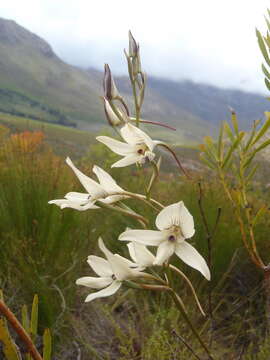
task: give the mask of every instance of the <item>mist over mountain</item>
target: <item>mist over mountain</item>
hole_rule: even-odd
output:
[[[106,125],[101,98],[102,92],[102,73],[92,68],[85,70],[67,64],[58,57],[47,42],[11,20],[0,19],[0,111],[44,121],[58,123],[92,131],[97,131]],[[201,137],[210,133],[215,133],[218,125],[221,121],[229,118],[229,107],[233,108],[237,113],[243,128],[249,126],[252,121],[263,116],[263,112],[269,109],[269,102],[262,96],[237,90],[226,90],[205,84],[197,84],[190,81],[175,82],[170,80],[149,77],[147,87],[144,107],[142,116],[148,119],[170,124],[177,128],[177,133],[173,135],[173,140],[179,142],[200,141]],[[117,85],[132,108],[131,88],[127,77],[115,77]],[[162,138],[164,130],[154,128]]]

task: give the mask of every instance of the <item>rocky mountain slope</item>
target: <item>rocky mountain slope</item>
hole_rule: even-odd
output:
[[[11,20],[0,19],[0,111],[16,115],[49,122],[53,122],[85,129],[96,131],[105,125],[102,103],[100,99],[103,73],[93,69],[84,70],[67,64],[58,57],[47,42]],[[261,96],[233,90],[224,90],[211,86],[189,82],[177,82],[149,77],[144,109],[143,117],[157,121],[165,122],[177,128],[177,133],[170,133],[171,139],[176,142],[191,142],[200,140],[202,136],[216,131],[218,123],[229,117],[228,106],[233,107],[237,112],[244,127],[253,120],[263,115],[263,111],[269,109],[268,101]],[[127,77],[117,77],[116,81],[122,93],[128,102],[132,103],[130,86]],[[164,137],[164,130],[155,127],[157,137]]]

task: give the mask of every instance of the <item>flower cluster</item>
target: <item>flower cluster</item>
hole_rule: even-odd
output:
[[[106,247],[101,238],[98,239],[99,247],[105,258],[92,255],[88,257],[87,262],[98,277],[86,276],[77,280],[75,284],[85,286],[98,291],[89,294],[85,301],[89,302],[97,298],[106,297],[115,293],[123,285],[152,289],[172,290],[166,274],[167,268],[177,269],[169,263],[174,254],[186,264],[200,272],[206,279],[210,281],[210,272],[206,262],[194,247],[185,240],[192,238],[195,232],[193,217],[181,200],[166,207],[150,197],[151,191],[154,184],[159,175],[160,162],[155,162],[156,155],[154,151],[157,146],[164,143],[154,140],[145,132],[139,128],[140,118],[140,110],[143,100],[145,81],[145,76],[142,72],[139,54],[139,47],[130,32],[129,37],[129,53],[125,53],[128,61],[131,84],[138,84],[134,88],[136,119],[135,124],[130,124],[135,119],[130,117],[128,108],[117,88],[108,65],[105,65],[104,86],[104,110],[107,118],[111,126],[121,126],[120,132],[123,142],[107,136],[98,136],[97,140],[105,145],[116,154],[123,157],[110,166],[115,167],[123,167],[135,164],[142,166],[149,163],[153,168],[153,174],[149,185],[146,194],[136,194],[123,190],[107,172],[95,165],[92,170],[98,179],[98,182],[83,173],[67,158],[66,163],[73,171],[84,188],[86,192],[68,192],[63,199],[52,200],[48,203],[58,205],[61,209],[70,208],[81,211],[92,210],[108,206],[112,209],[120,211],[126,215],[136,218],[144,228],[140,229],[128,229],[119,235],[119,240],[128,242],[127,246],[131,260],[113,253]],[[146,229],[147,219],[127,207],[123,210],[122,201],[131,197],[143,201],[157,211],[155,224],[158,230]],[[153,268],[162,275],[157,277],[153,276]],[[155,253],[151,247],[157,248]],[[183,273],[179,269],[177,273]]]

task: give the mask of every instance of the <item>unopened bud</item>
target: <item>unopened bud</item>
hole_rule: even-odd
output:
[[[115,99],[119,97],[120,97],[119,93],[114,82],[114,80],[111,74],[111,72],[110,68],[108,64],[105,64],[104,69],[104,77],[103,81],[104,93],[105,98],[109,100]]]
[[[117,126],[121,124],[121,121],[115,113],[112,108],[109,102],[106,98],[102,98],[104,99],[104,109],[106,116],[106,117],[108,121],[111,126]]]
[[[139,49],[139,47],[134,38],[130,30],[129,33],[129,56],[134,57],[136,57]]]

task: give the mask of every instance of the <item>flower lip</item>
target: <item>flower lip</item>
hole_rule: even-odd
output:
[[[168,238],[168,241],[173,242],[177,241],[176,240],[176,237],[174,235],[170,235]]]

